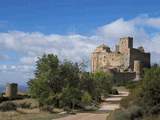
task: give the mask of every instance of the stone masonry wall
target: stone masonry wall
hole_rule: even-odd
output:
[[[139,51],[139,50],[132,48],[134,49],[130,49],[130,64],[133,71],[134,67],[134,60],[139,60],[141,63],[143,68],[146,67],[150,67],[150,53],[145,53]]]
[[[143,47],[135,48],[133,48],[133,38],[131,37],[127,37],[123,38],[120,38],[119,44],[117,46],[116,44],[116,49],[115,51],[111,51],[109,47],[103,44],[97,47],[93,53],[92,54],[91,60],[92,66],[92,72],[100,71],[100,70],[104,71],[108,69],[108,70],[112,70],[117,71],[116,77],[117,76],[118,76],[117,78],[129,79],[133,78],[135,73],[134,68],[134,61],[136,60],[140,61],[140,69],[143,69],[145,66],[146,68],[150,67],[150,53],[145,53]],[[132,74],[129,74],[130,73]]]
[[[118,72],[113,74],[114,78],[114,79],[117,83],[121,82],[125,82],[130,80],[134,80],[136,76],[136,73],[134,72]]]
[[[93,71],[100,70],[104,67],[114,67],[123,66],[124,64],[124,56],[123,54],[112,52],[114,53],[93,53],[92,56],[92,67]]]

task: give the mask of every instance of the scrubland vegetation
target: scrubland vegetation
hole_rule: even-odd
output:
[[[29,98],[20,100],[15,100],[9,101],[2,96],[0,98],[0,117],[5,116],[4,119],[9,119],[8,115],[12,114],[13,111],[16,111],[10,116],[14,119],[20,118],[25,120],[48,119],[48,120],[59,117],[63,116],[55,113],[66,111],[73,114],[75,110],[96,110],[101,101],[103,97],[107,97],[109,94],[113,94],[117,95],[118,91],[112,86],[119,85],[124,85],[130,92],[129,96],[123,99],[120,104],[121,108],[112,112],[107,118],[107,120],[159,120],[160,118],[160,66],[154,66],[150,69],[145,69],[143,79],[137,82],[130,81],[128,82],[124,81],[114,82],[114,77],[110,74],[102,72],[91,73],[84,71],[83,66],[69,61],[60,62],[57,56],[51,54],[47,54],[49,55],[44,55],[37,61],[36,66],[35,77],[28,82],[28,92]]]
[[[81,66],[76,63],[75,63],[68,61],[60,62],[57,56],[53,55],[54,54],[50,54],[48,55],[44,55],[37,61],[35,74],[35,78],[31,80],[28,82],[29,88],[29,95],[33,98],[37,99],[41,108],[49,106],[55,108],[62,108],[69,111],[76,108],[77,109],[85,109],[87,105],[88,106],[92,106],[95,110],[96,105],[101,101],[101,96],[106,96],[111,92],[112,86],[111,82],[112,80],[112,75],[101,72],[94,73],[94,74],[84,71]]]
[[[47,54],[49,55],[44,55],[37,61],[36,66],[35,77],[28,82],[28,89],[27,98],[22,98],[19,100],[11,100],[2,96],[0,100],[0,117],[5,115],[4,119],[10,119],[9,114],[12,113],[11,117],[16,120],[17,116],[22,117],[24,120],[33,119],[31,120],[44,118],[45,119],[49,119],[49,117],[56,118],[64,115],[57,115],[53,113],[58,113],[64,111],[71,113],[76,110],[97,110],[102,97],[107,96],[112,92],[117,93],[116,89],[112,91],[112,80],[113,78],[111,74],[107,74],[102,72],[98,72],[93,74],[85,71],[84,69],[84,65],[65,60],[64,62],[60,62],[57,56],[52,54]],[[45,117],[40,116],[45,113]],[[33,116],[34,113],[37,117]],[[29,116],[32,115],[33,117]]]
[[[160,67],[156,66],[155,68],[155,66],[150,69],[145,69],[144,72],[144,76],[142,80],[138,82],[131,82],[126,85],[130,90],[130,95],[122,100],[121,103],[121,109],[115,111],[111,113],[109,117],[107,117],[107,120],[160,120],[160,114],[159,116],[160,110]]]

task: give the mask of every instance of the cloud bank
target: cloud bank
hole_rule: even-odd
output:
[[[146,16],[139,16],[129,20],[127,20],[120,18],[105,25],[99,27],[95,30],[96,32],[89,36],[82,35],[78,34],[70,34],[66,35],[52,34],[48,35],[38,32],[29,33],[20,31],[10,31],[5,33],[1,32],[0,35],[0,50],[1,48],[0,57],[0,77],[1,75],[0,82],[4,83],[14,81],[23,84],[30,78],[33,77],[33,72],[35,68],[35,62],[39,56],[45,53],[52,53],[58,55],[61,60],[66,59],[71,60],[75,62],[80,62],[83,60],[89,61],[91,52],[100,44],[104,43],[112,47],[118,42],[119,38],[126,36],[130,36],[134,37],[134,43],[135,47],[144,46],[145,50],[152,53],[152,63],[157,62],[159,63],[160,59],[160,31],[159,33],[160,27],[160,17],[155,17],[157,18]]]

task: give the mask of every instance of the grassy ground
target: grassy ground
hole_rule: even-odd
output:
[[[63,117],[66,115],[52,114],[45,112],[31,113],[29,113],[25,114],[27,113],[22,113],[14,111],[10,111],[12,112],[0,112],[0,120],[50,120],[62,117]]]
[[[156,116],[147,117],[142,120],[160,120],[160,115],[156,115]]]
[[[17,100],[11,101],[17,104],[28,103],[32,104],[31,105],[31,107],[27,109],[18,108],[17,111],[4,112],[0,112],[0,120],[51,120],[67,116],[66,114],[61,115],[59,114],[43,112],[39,111],[38,106],[38,102],[34,99],[27,99],[29,98],[21,100]],[[83,120],[103,120],[105,119],[107,115],[106,113],[102,114],[96,113],[98,114],[94,113],[80,113],[75,116],[69,116],[75,118],[74,120],[78,120],[76,119]],[[114,88],[120,91],[128,91],[123,87],[116,87]],[[64,119],[71,120],[68,116],[67,118],[62,118]],[[62,110],[56,110],[59,112]]]
[[[22,104],[23,103],[30,104],[30,108],[37,108],[38,106],[38,101],[34,99],[30,98],[26,98],[26,99],[17,100],[13,100],[11,101],[17,104]]]
[[[126,89],[126,87],[122,86],[116,87],[118,86],[114,86],[113,89],[117,89],[119,91],[124,91],[128,92],[130,90]]]
[[[30,107],[28,108],[17,108],[17,110],[15,111],[0,112],[0,120],[50,120],[66,116],[67,115],[62,115],[54,113],[52,113],[44,112],[40,111],[38,107],[38,103],[35,99],[27,98],[25,99],[19,100],[15,100],[11,101],[17,104],[20,104],[25,103],[30,104]],[[52,112],[62,112],[62,110],[58,109],[54,109],[54,111]]]

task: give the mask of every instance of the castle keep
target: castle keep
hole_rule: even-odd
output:
[[[125,38],[120,38],[119,44],[115,46],[115,51],[111,51],[110,47],[107,46],[103,44],[97,47],[92,54],[91,59],[91,64],[92,72],[101,71],[107,72],[108,71],[113,73],[118,77],[124,79],[133,79],[137,80],[140,79],[142,72],[143,68],[149,68],[150,66],[150,53],[146,53],[143,47],[133,48],[133,38],[131,37],[123,37]]]

